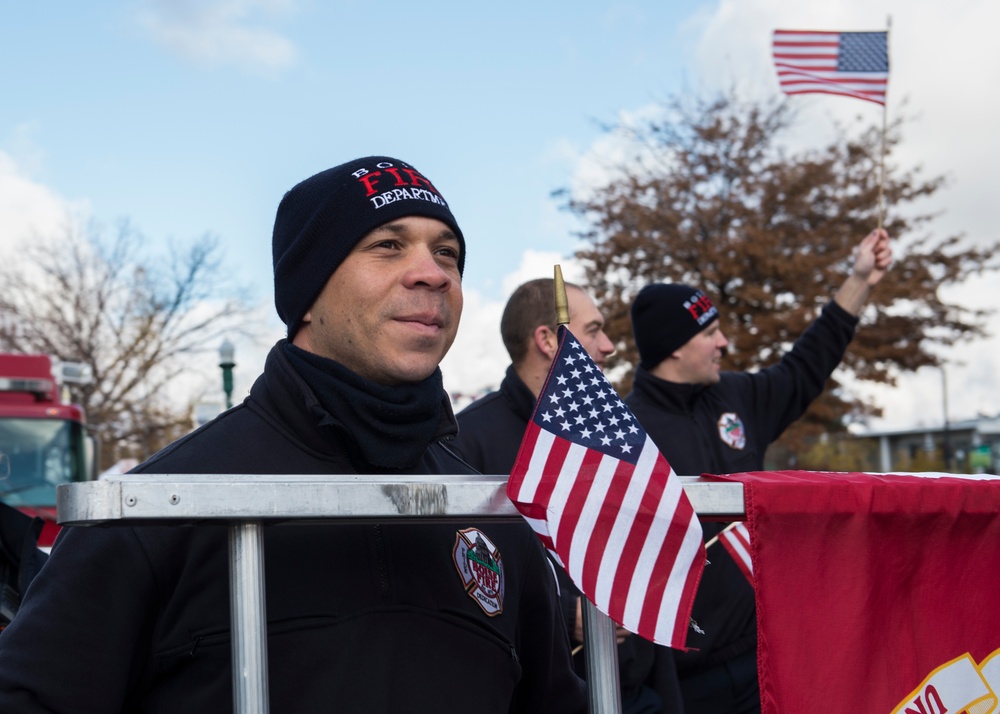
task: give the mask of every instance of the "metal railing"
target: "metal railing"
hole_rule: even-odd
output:
[[[129,474],[57,487],[58,522],[63,525],[84,526],[100,524],[125,525],[227,522],[229,529],[230,584],[234,709],[237,714],[268,714],[267,628],[265,611],[263,525],[274,522],[293,523],[346,520],[353,522],[396,520],[520,520],[520,515],[506,496],[506,476],[441,476],[291,475],[218,475]],[[621,712],[614,624],[585,599],[585,644],[591,712],[605,714]],[[685,493],[700,517],[738,520],[744,517],[743,485],[735,482],[717,482],[682,476]]]

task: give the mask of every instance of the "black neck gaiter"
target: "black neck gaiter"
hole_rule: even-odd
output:
[[[411,468],[417,464],[437,432],[443,415],[444,390],[440,368],[420,383],[391,386],[380,385],[356,374],[339,363],[286,343],[285,350],[290,362],[314,392],[320,404],[332,418],[341,423],[364,462],[378,467],[394,469]]]

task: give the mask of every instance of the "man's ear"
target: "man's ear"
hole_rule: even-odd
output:
[[[311,324],[312,320],[311,311],[307,311],[303,316],[299,322],[295,332],[292,336],[291,340],[292,344],[308,351],[313,351],[309,337],[309,331],[305,329],[307,325]]]
[[[557,333],[544,324],[536,327],[532,335],[532,341],[535,348],[549,361],[553,360],[557,352],[558,346]]]

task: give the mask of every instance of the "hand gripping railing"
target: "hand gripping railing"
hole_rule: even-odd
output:
[[[99,524],[137,525],[156,523],[228,522],[229,529],[230,581],[234,709],[237,714],[268,714],[268,695],[264,571],[263,524],[270,522],[333,520],[380,521],[388,519],[439,520],[517,520],[521,517],[506,496],[506,477],[494,476],[438,476],[290,475],[178,475],[129,474],[57,487],[58,520],[61,525],[85,526]],[[585,646],[591,714],[617,714],[621,711],[614,623],[585,599]],[[743,488],[741,483],[705,481],[697,477],[681,477],[685,492],[699,517],[714,519],[742,519],[744,514]]]

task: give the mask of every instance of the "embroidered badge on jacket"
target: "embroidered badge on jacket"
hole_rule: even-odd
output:
[[[454,563],[462,579],[467,594],[474,599],[488,616],[494,616],[502,614],[505,583],[501,556],[497,548],[482,532],[474,527],[458,531],[453,554]]]
[[[721,440],[730,447],[734,449],[741,450],[745,448],[746,444],[746,433],[742,422],[737,414],[728,411],[720,416],[718,422],[718,429]]]

